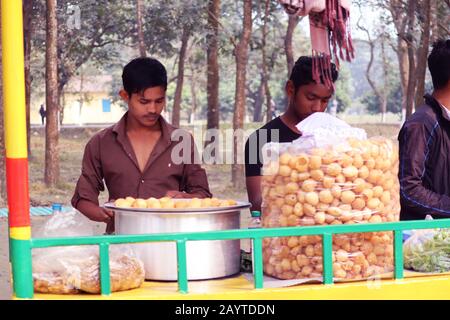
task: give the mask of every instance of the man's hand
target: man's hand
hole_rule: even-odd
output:
[[[165,196],[168,197],[176,199],[190,198],[187,193],[173,190],[169,191],[168,191]]]
[[[77,206],[77,209],[83,214],[91,220],[99,222],[103,222],[109,224],[111,224],[114,220],[114,213],[93,203],[89,201],[85,200],[80,200]]]
[[[173,191],[168,191],[165,196],[168,197],[176,199],[183,199],[200,198],[204,198],[204,196],[195,194],[191,194],[189,193],[172,190]]]

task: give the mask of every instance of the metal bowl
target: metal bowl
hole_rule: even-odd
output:
[[[112,210],[115,214],[115,226],[116,234],[122,235],[209,231],[235,229],[240,229],[240,211],[250,207],[250,202],[238,202],[235,206],[211,208],[187,209],[156,209],[122,208],[115,207],[113,203],[104,204],[105,208]],[[186,246],[187,262],[187,275],[189,280],[200,280],[224,277],[238,273],[240,269],[240,240],[227,240],[225,241],[189,241]],[[132,245],[139,258],[143,261],[145,269],[145,278],[149,280],[156,280],[173,281],[177,280],[176,244],[172,242],[157,242],[159,243],[137,244]],[[181,199],[175,201],[188,201]]]

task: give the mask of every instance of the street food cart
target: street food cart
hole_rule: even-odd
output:
[[[402,235],[404,230],[440,228],[450,228],[450,220],[395,222],[346,225],[223,230],[218,231],[151,234],[56,238],[32,238],[30,223],[30,205],[28,189],[28,172],[24,75],[22,9],[22,0],[2,0],[2,33],[4,112],[6,144],[6,164],[9,216],[10,257],[14,298],[19,299],[275,299],[450,299],[450,276],[446,274],[408,276],[403,267]],[[101,294],[54,295],[48,294],[35,294],[33,289],[32,260],[32,250],[38,248],[97,245],[99,252]],[[393,232],[394,271],[390,278],[379,279],[375,285],[369,281],[361,281],[334,283],[332,257],[332,235],[367,232]],[[263,239],[274,237],[303,236],[314,235],[322,237],[323,275],[322,283],[306,284],[280,288],[265,288],[263,274]],[[140,288],[128,291],[111,293],[109,249],[111,245],[130,243],[149,243],[152,242],[171,242],[176,244],[177,282],[146,281]],[[188,281],[187,259],[186,250],[188,243],[209,240],[237,240],[240,239],[251,239],[253,246],[254,274],[253,283],[241,274],[210,280]]]

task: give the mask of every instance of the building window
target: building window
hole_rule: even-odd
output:
[[[102,108],[104,113],[109,112],[111,112],[111,101],[108,99],[102,99]]]

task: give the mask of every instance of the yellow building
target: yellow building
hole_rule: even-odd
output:
[[[120,102],[114,103],[111,100],[112,85],[113,77],[110,75],[101,75],[97,76],[89,76],[75,77],[66,85],[61,102],[64,107],[64,113],[63,124],[72,125],[101,124],[109,124],[117,122],[125,112],[124,104]],[[45,86],[38,92],[33,92],[31,100],[31,109],[30,120],[33,125],[41,125],[41,117],[39,111],[41,104],[45,104]]]

